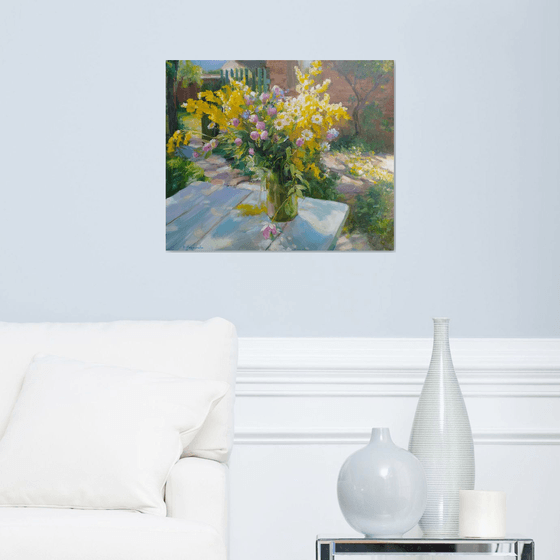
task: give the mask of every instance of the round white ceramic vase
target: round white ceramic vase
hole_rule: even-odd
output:
[[[350,456],[343,465],[339,473],[337,489],[340,508],[346,520],[354,529],[368,537],[399,537],[416,525],[424,512],[427,496],[427,486],[424,471],[420,462],[409,452],[396,446],[391,439],[388,428],[373,428],[370,443]]]
[[[423,464],[428,484],[428,499],[426,509],[419,524],[425,536],[433,538],[457,537],[459,517],[459,490],[473,490],[475,477],[474,452],[471,429],[465,404],[452,362],[449,343],[449,318],[434,318],[434,339],[432,356],[429,368],[417,407],[410,438],[409,449]]]

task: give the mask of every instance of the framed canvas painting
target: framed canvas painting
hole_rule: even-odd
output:
[[[166,65],[166,250],[171,251],[394,251],[394,62],[386,60],[355,61],[229,60],[167,60]]]

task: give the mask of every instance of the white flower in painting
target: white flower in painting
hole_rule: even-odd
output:
[[[321,124],[323,120],[323,118],[321,115],[317,114],[316,114],[312,116],[311,121],[316,124]]]
[[[313,132],[308,129],[301,131],[301,136],[304,140],[308,141],[312,139],[313,137]]]
[[[330,144],[327,142],[323,142],[321,145],[321,150],[325,152],[330,150]]]
[[[286,125],[286,123],[284,119],[283,118],[279,118],[275,120],[274,126],[276,129],[277,130],[282,130]]]

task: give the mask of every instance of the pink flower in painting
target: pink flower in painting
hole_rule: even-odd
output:
[[[258,121],[259,120],[257,115],[255,114],[254,114],[249,117],[249,121],[253,123],[257,123]]]
[[[209,143],[208,143],[203,146],[203,151],[206,152],[210,151],[212,149],[212,145]]]
[[[193,157],[196,158],[200,157],[200,154],[198,152],[194,151],[193,153]]]
[[[331,141],[335,139],[335,138],[339,136],[339,132],[336,129],[332,128],[327,132],[327,136],[326,137],[327,141]]]
[[[296,141],[296,145],[297,147],[301,147],[304,143],[304,139],[302,138],[298,138]]]
[[[232,126],[236,127],[239,126],[240,122],[239,119],[235,118],[231,121]]]
[[[266,126],[266,124],[264,122],[260,121],[261,122],[257,122],[256,127],[257,129],[261,130],[265,130]]]
[[[252,157],[255,153],[255,152],[253,148],[250,148],[248,151],[248,152]]]
[[[261,132],[260,137],[263,141],[268,139],[268,132],[265,130]]]
[[[254,131],[250,133],[250,135],[251,139],[256,141],[259,137],[259,133],[255,131]]]
[[[261,94],[260,98],[262,102],[262,103],[266,103],[270,98],[270,94],[266,92]]]
[[[277,228],[276,225],[272,225],[268,224],[263,228],[262,233],[263,231],[263,237],[268,240],[270,238],[275,236],[279,233]]]
[[[242,139],[240,138],[236,138],[234,142],[238,147],[241,146],[242,142]]]
[[[252,105],[254,101],[252,97],[248,96],[244,96],[244,99],[247,105]]]
[[[269,116],[273,116],[277,114],[277,110],[276,107],[270,107],[267,109],[267,113]]]

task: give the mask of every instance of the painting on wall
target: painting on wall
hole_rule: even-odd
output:
[[[168,251],[394,251],[394,62],[386,60],[357,61],[223,60],[167,60],[166,65],[166,247]]]

